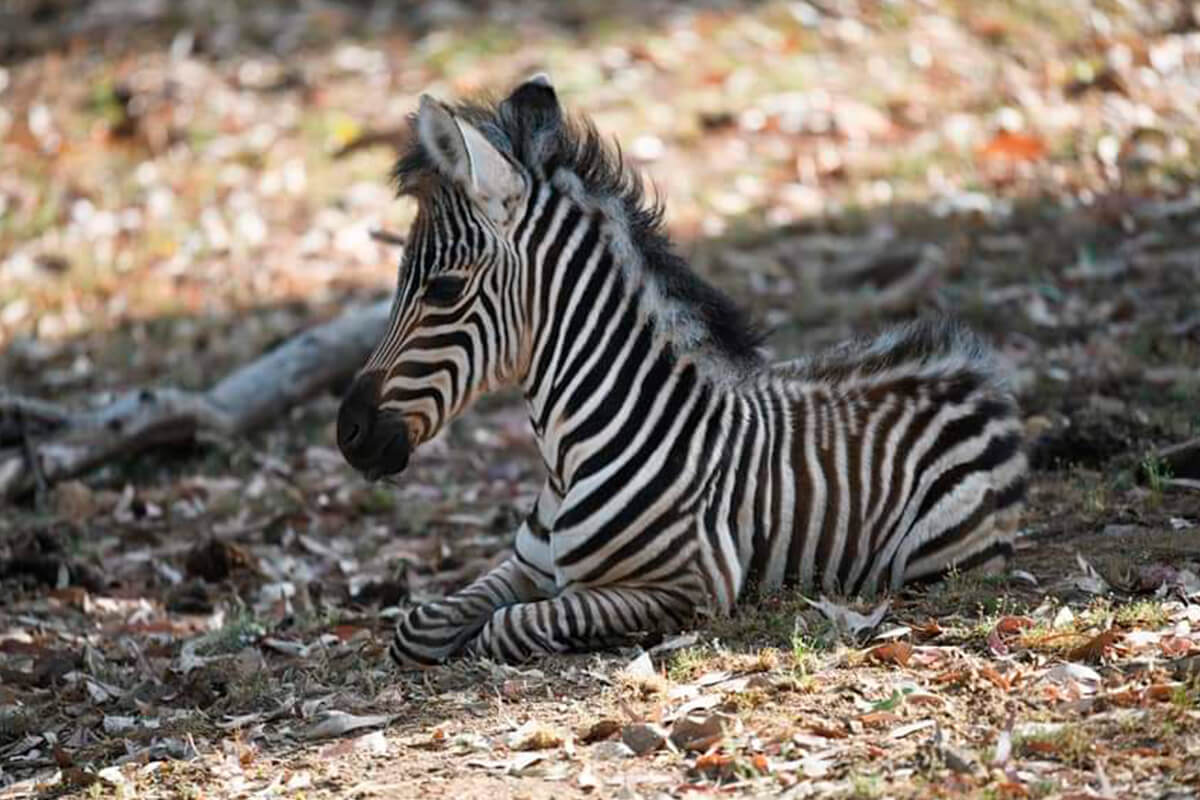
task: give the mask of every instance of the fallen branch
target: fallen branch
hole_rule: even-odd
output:
[[[34,489],[40,479],[50,484],[82,474],[116,458],[132,455],[152,447],[189,441],[201,431],[227,437],[242,435],[266,426],[290,408],[351,377],[383,334],[390,307],[390,300],[347,312],[331,321],[297,335],[255,361],[239,368],[206,391],[195,392],[169,387],[129,391],[102,408],[73,412],[35,399],[0,395],[0,498],[11,499]]]

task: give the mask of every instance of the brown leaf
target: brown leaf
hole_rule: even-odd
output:
[[[940,635],[943,631],[937,620],[931,618],[922,624],[909,624],[914,634],[918,639],[925,640],[934,638]]]
[[[1110,628],[1093,637],[1092,639],[1068,652],[1067,657],[1069,661],[1100,662],[1107,655],[1117,640],[1119,635],[1114,629]]]
[[[1002,675],[989,665],[985,665],[979,671],[980,675],[991,682],[997,687],[1004,691],[1009,691],[1012,686],[1008,678]]]
[[[1173,698],[1176,690],[1176,686],[1165,684],[1152,684],[1145,689],[1145,696],[1150,699],[1157,701],[1168,701]]]
[[[620,732],[622,725],[617,720],[609,719],[603,719],[594,723],[583,733],[579,737],[581,742],[587,744],[612,738]]]
[[[677,719],[671,729],[670,738],[675,747],[682,751],[703,751],[720,741],[724,734],[724,727],[721,715],[715,713],[707,715],[689,715]]]
[[[878,646],[872,649],[869,654],[871,658],[881,663],[890,663],[902,666],[907,666],[913,653],[913,647],[910,643],[901,641],[893,641]]]
[[[696,770],[700,771],[709,772],[721,771],[731,766],[733,760],[732,756],[722,753],[710,753],[698,757],[695,766]]]
[[[1031,135],[1006,131],[1000,131],[982,148],[981,155],[986,159],[1014,161],[1037,161],[1042,159],[1046,156],[1047,150],[1045,143],[1041,138]]]
[[[1135,706],[1140,704],[1142,698],[1141,693],[1128,687],[1119,691],[1109,693],[1103,697],[1110,703],[1114,705],[1125,707]]]
[[[666,743],[666,733],[657,725],[649,723],[635,723],[624,726],[622,730],[622,742],[636,754],[640,755],[658,750]]]
[[[1023,784],[1015,781],[1003,781],[992,785],[997,795],[1006,798],[1024,798],[1029,796],[1029,793]]]
[[[900,716],[892,712],[886,711],[878,711],[864,714],[859,717],[860,722],[866,727],[882,727],[900,722]]]
[[[995,630],[1002,634],[1007,635],[1018,633],[1023,630],[1034,627],[1036,623],[1032,618],[1024,616],[1006,616],[999,619],[995,626]]]
[[[1057,753],[1059,748],[1057,741],[1050,739],[1028,739],[1023,742],[1023,747],[1026,751],[1041,754],[1053,754]]]
[[[202,578],[211,583],[223,581],[235,569],[252,568],[254,563],[253,556],[236,545],[214,538],[198,545],[189,552],[185,566],[188,573]]]
[[[961,668],[944,671],[933,678],[934,682],[939,683],[959,684],[967,682],[970,677],[970,671]]]
[[[813,735],[834,739],[843,739],[848,737],[848,733],[843,729],[836,728],[818,723],[819,724],[810,725],[808,729]]]

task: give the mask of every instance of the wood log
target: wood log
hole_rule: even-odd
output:
[[[73,411],[36,399],[0,394],[0,499],[11,500],[38,487],[80,475],[117,458],[139,453],[149,448],[190,441],[201,431],[227,437],[241,436],[270,425],[292,407],[353,376],[383,334],[390,309],[390,300],[346,311],[334,320],[302,332],[255,360],[237,369],[203,393],[169,387],[136,389],[123,394],[109,404],[95,409]]]

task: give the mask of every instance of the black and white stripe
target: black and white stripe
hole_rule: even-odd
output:
[[[379,408],[406,419],[413,447],[432,436],[482,391],[507,383],[521,386],[549,477],[534,508],[516,535],[515,552],[504,564],[456,595],[412,609],[398,625],[390,652],[401,664],[430,664],[462,651],[514,662],[545,653],[604,645],[638,632],[678,630],[700,610],[727,611],[752,587],[768,591],[787,585],[844,595],[884,591],[1009,556],[1027,469],[1013,400],[996,377],[997,365],[976,338],[948,322],[917,324],[799,362],[765,366],[737,312],[672,256],[633,184],[590,131],[564,122],[549,84],[535,78],[496,108],[422,105],[416,146],[400,173],[422,205],[401,274],[392,327],[365,369],[382,375]],[[460,296],[428,303],[425,293],[444,275],[463,278]],[[506,199],[488,180],[518,193]],[[505,168],[520,177],[504,184]]]

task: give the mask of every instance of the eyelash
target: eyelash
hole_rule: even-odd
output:
[[[453,305],[461,296],[467,282],[465,278],[454,276],[439,276],[429,280],[422,297],[429,305],[438,306],[446,306]]]

